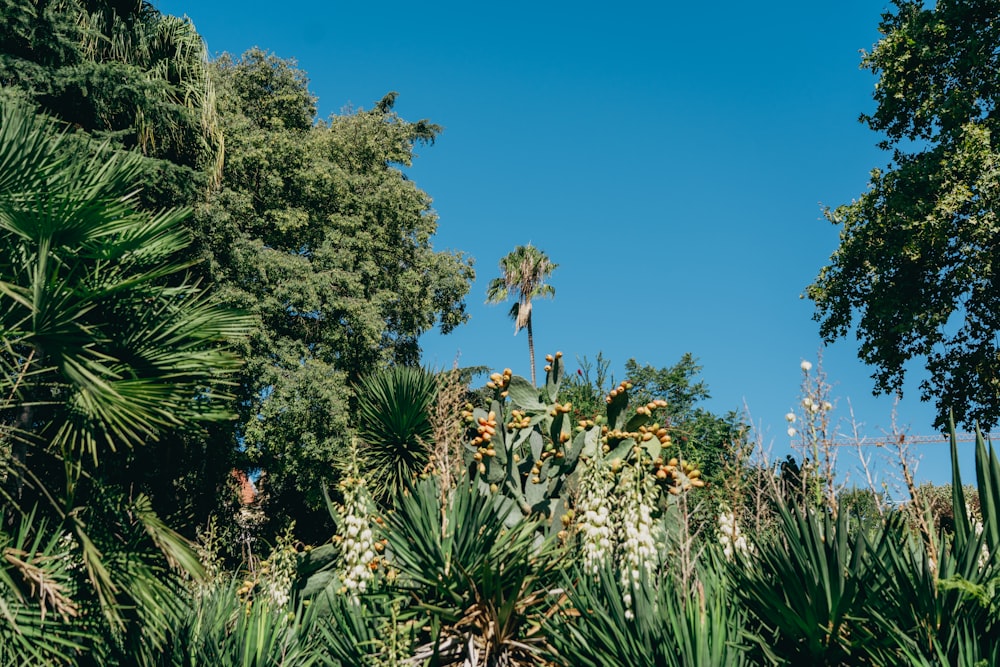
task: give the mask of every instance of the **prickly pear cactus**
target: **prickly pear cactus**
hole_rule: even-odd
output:
[[[470,440],[466,448],[466,462],[483,491],[496,495],[499,502],[514,502],[523,516],[538,515],[553,518],[553,530],[567,527],[567,517],[573,517],[565,496],[583,462],[602,460],[615,472],[632,465],[646,472],[655,486],[673,495],[704,485],[698,470],[691,464],[668,457],[671,444],[667,429],[655,421],[657,410],[667,406],[661,399],[638,407],[630,417],[628,411],[628,392],[632,384],[623,382],[606,396],[606,414],[573,422],[572,405],[557,402],[564,371],[563,354],[546,355],[545,385],[536,389],[524,378],[513,375],[509,368],[492,375],[486,386],[493,393],[486,408],[467,405],[463,415],[470,429]],[[518,514],[511,513],[511,522],[518,521]]]

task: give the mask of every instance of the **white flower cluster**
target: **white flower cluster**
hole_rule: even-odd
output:
[[[349,594],[355,600],[360,593],[365,593],[368,582],[375,576],[370,564],[376,559],[375,536],[371,526],[364,479],[350,478],[340,484],[344,494],[342,532],[340,542],[343,566],[341,577],[343,586],[341,592]]]
[[[652,577],[655,571],[657,556],[656,542],[653,536],[654,525],[651,514],[655,494],[651,480],[640,466],[631,466],[622,473],[618,488],[620,511],[620,525],[625,536],[620,545],[620,560],[622,564],[621,583],[626,592],[624,598],[627,619],[633,619],[631,591],[636,587],[642,585],[642,573],[643,569],[648,577]]]
[[[732,561],[734,556],[737,551],[746,554],[750,552],[750,546],[742,532],[733,512],[729,511],[723,511],[718,518],[719,541],[723,548],[723,552],[727,560]]]
[[[965,504],[966,514],[977,537],[981,535],[984,530],[984,526],[981,520],[976,515],[968,503]],[[981,570],[988,564],[990,556],[990,552],[986,545],[987,544],[983,544],[981,553],[977,563]]]
[[[268,559],[269,568],[261,574],[264,576],[263,587],[264,591],[276,607],[285,607],[290,600],[290,593],[297,569],[297,556],[293,546],[279,543]]]
[[[246,580],[237,593],[249,600],[255,590],[266,597],[276,608],[286,606],[290,600],[292,587],[297,571],[298,558],[292,526],[289,526],[284,534],[278,537],[276,544],[267,558],[260,565],[253,578]]]
[[[84,568],[84,563],[81,556],[79,556],[79,548],[78,543],[73,533],[66,531],[60,537],[58,541],[60,555],[59,557],[65,565],[67,571],[82,571]]]
[[[807,396],[802,401],[803,408],[808,412],[815,413],[821,410],[826,411],[832,410],[833,406],[831,402],[829,401],[818,402]]]
[[[615,518],[611,506],[612,501],[611,493],[614,484],[613,477],[601,460],[595,460],[586,465],[586,471],[581,476],[580,490],[577,502],[576,515],[578,517],[577,528],[581,544],[581,559],[585,573],[596,575],[604,563],[613,556],[614,543],[613,538]]]

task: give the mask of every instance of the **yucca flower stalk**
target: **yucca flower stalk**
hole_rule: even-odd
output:
[[[654,525],[652,514],[656,497],[656,488],[652,480],[643,467],[636,465],[626,467],[621,473],[616,491],[618,497],[619,517],[617,524],[620,530],[617,559],[621,564],[620,575],[626,609],[626,617],[631,619],[635,616],[632,607],[632,592],[653,577],[657,564],[657,546],[653,535]]]
[[[613,505],[613,492],[615,485],[615,475],[605,463],[603,457],[599,456],[581,464],[580,486],[575,513],[577,518],[576,529],[580,543],[580,560],[582,568],[588,575],[595,576],[609,559],[613,557],[615,544],[614,539],[616,518]]]
[[[723,549],[723,555],[727,560],[732,561],[736,553],[746,554],[750,553],[752,547],[743,534],[734,512],[724,508],[717,518],[719,538],[719,542]]]
[[[365,480],[360,477],[346,477],[339,485],[345,499],[342,506],[342,531],[337,537],[341,552],[342,562],[341,580],[342,584],[341,593],[346,594],[357,602],[358,595],[366,592],[377,568],[376,540],[371,519],[372,502],[366,488]]]

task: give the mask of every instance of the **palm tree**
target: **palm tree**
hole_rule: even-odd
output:
[[[14,585],[30,588],[35,566],[52,553],[50,534],[67,537],[65,556],[78,565],[83,589],[74,592],[68,585],[34,603],[40,619],[76,610],[92,619],[103,611],[106,638],[121,642],[120,651],[130,639],[164,643],[173,604],[169,565],[196,572],[201,566],[187,543],[157,517],[146,494],[113,481],[115,469],[130,453],[174,430],[230,416],[222,391],[225,377],[240,368],[225,342],[246,332],[248,319],[211,301],[187,273],[190,264],[176,259],[190,241],[180,226],[186,210],[144,211],[136,205],[142,169],[138,156],[87,147],[23,104],[0,103],[0,517],[0,550],[9,564],[13,554],[23,566],[11,568],[0,563],[0,601],[20,599]],[[4,542],[12,535],[28,535],[39,548],[12,547]],[[14,615],[0,602],[0,625],[27,613],[22,607]],[[7,531],[19,518],[31,526]],[[25,624],[7,627],[15,635]]]
[[[513,295],[517,300],[511,308],[510,315],[515,324],[515,335],[522,327],[527,329],[532,384],[536,386],[536,375],[532,323],[532,299],[555,296],[555,289],[546,283],[546,279],[559,266],[551,262],[546,254],[530,244],[519,246],[500,260],[501,277],[491,280],[487,290],[487,303],[497,304],[504,301]]]

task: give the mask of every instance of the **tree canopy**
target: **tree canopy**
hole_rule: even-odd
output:
[[[1000,192],[1000,155],[996,144],[1000,123],[1000,4],[997,0],[941,1],[931,8],[917,0],[894,0],[894,8],[884,15],[880,28],[884,36],[863,59],[863,67],[878,75],[874,96],[878,108],[861,120],[885,138],[879,145],[893,154],[888,168],[872,170],[869,190],[852,203],[825,212],[829,221],[842,227],[840,245],[808,290],[825,340],[829,343],[854,331],[859,342],[859,358],[874,367],[875,392],[901,393],[908,364],[922,360],[930,376],[920,384],[921,398],[937,402],[936,427],[945,427],[951,410],[958,422],[990,428],[1000,420],[1000,255],[998,211]]]
[[[408,122],[393,112],[394,93],[367,110],[355,110],[315,123],[315,104],[304,73],[292,63],[255,49],[238,59],[222,58],[215,65],[222,128],[228,152],[221,187],[199,211],[196,223],[210,257],[211,278],[228,302],[251,311],[259,322],[244,353],[248,361],[240,395],[241,421],[237,434],[251,464],[264,470],[264,487],[274,501],[292,507],[296,502],[322,508],[321,483],[335,480],[334,457],[343,450],[352,426],[351,386],[370,371],[389,364],[413,365],[419,362],[419,336],[436,325],[445,333],[466,320],[464,298],[474,274],[471,261],[458,252],[436,251],[430,243],[438,222],[429,197],[400,171],[411,164],[417,144],[433,142],[441,128],[427,121]]]
[[[188,19],[162,14],[149,1],[65,0],[44,3],[27,0],[0,0],[0,84],[8,91],[30,99],[53,116],[101,142],[141,153],[146,177],[141,199],[157,207],[191,204],[203,196],[207,185],[218,174],[223,154],[222,136],[217,124],[215,92],[210,82],[205,44]]]

